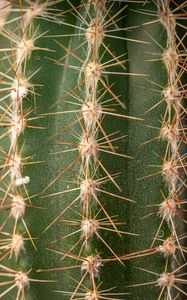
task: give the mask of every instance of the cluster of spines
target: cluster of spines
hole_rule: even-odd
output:
[[[158,252],[163,253],[166,261],[162,274],[153,273],[158,277],[155,281],[146,284],[156,284],[160,289],[158,299],[161,299],[164,294],[167,300],[173,299],[176,295],[186,295],[186,292],[177,284],[186,284],[186,280],[181,277],[180,272],[186,265],[185,252],[186,254],[186,247],[182,246],[183,241],[187,235],[179,236],[177,228],[181,222],[186,222],[181,213],[184,205],[186,201],[180,199],[180,197],[186,187],[186,182],[185,178],[186,172],[186,165],[185,163],[186,155],[181,155],[181,149],[184,142],[186,145],[186,129],[183,121],[186,116],[186,110],[183,102],[186,97],[186,90],[183,81],[183,77],[186,71],[186,49],[183,41],[186,37],[179,34],[178,30],[186,27],[179,22],[186,16],[183,4],[172,9],[172,1],[161,1],[154,2],[158,11],[154,12],[150,12],[152,16],[156,17],[156,21],[151,21],[143,25],[148,25],[155,22],[160,22],[166,33],[166,48],[158,44],[160,48],[163,52],[161,58],[165,67],[167,78],[167,85],[163,88],[162,95],[162,100],[152,107],[149,111],[155,108],[161,103],[166,106],[165,112],[162,118],[162,124],[159,136],[155,140],[160,138],[166,142],[165,156],[162,160],[163,164],[160,171],[150,176],[161,174],[165,183],[167,196],[161,191],[163,201],[159,204],[158,215],[161,221],[152,243],[152,248],[156,240],[164,243],[156,248],[156,254]],[[165,223],[166,223],[170,232],[170,236],[159,238],[159,234]],[[142,9],[140,13],[150,14],[149,10],[145,11]],[[147,270],[147,272],[152,272],[152,270]],[[177,264],[177,268],[173,267]],[[148,252],[152,254],[155,252]]]
[[[82,236],[84,240],[84,244],[87,245],[88,241],[95,235],[100,237],[103,242],[103,238],[99,235],[98,231],[102,224],[97,218],[97,216],[93,217],[94,211],[92,208],[92,202],[97,205],[100,203],[98,193],[96,188],[98,188],[97,183],[94,177],[96,176],[99,165],[98,151],[106,148],[98,144],[98,124],[101,124],[102,114],[102,108],[98,100],[99,96],[99,83],[101,79],[103,69],[100,60],[100,46],[101,48],[105,36],[104,19],[103,3],[97,1],[90,3],[88,27],[86,28],[85,37],[87,41],[87,56],[82,68],[83,72],[85,91],[84,93],[85,97],[83,105],[81,109],[82,110],[83,126],[84,129],[79,146],[79,151],[82,163],[81,164],[81,176],[83,180],[81,187],[82,217],[81,226]],[[99,292],[94,278],[99,276],[100,269],[102,265],[102,259],[98,254],[94,253],[90,256],[87,256],[83,262],[81,269],[87,274],[89,275],[90,281],[90,288],[85,297],[87,299],[92,299],[94,294],[98,299]],[[109,225],[111,220],[109,217]],[[100,168],[102,165],[100,161]],[[108,244],[104,242],[106,246]]]
[[[165,252],[166,264],[164,272],[157,281],[160,288],[166,287],[167,300],[171,298],[173,293],[172,289],[176,289],[178,293],[187,294],[175,284],[178,282],[185,283],[184,279],[180,279],[177,274],[185,266],[185,249],[181,245],[181,240],[184,236],[179,237],[177,227],[182,220],[183,222],[183,216],[180,217],[180,212],[184,203],[180,200],[180,196],[186,186],[186,181],[183,175],[185,172],[185,156],[181,155],[181,148],[183,143],[186,143],[185,129],[183,126],[183,118],[187,115],[183,104],[183,100],[185,96],[185,88],[183,84],[183,75],[185,71],[185,63],[186,57],[185,48],[181,51],[180,49],[183,44],[183,37],[178,34],[178,28],[180,28],[180,22],[178,22],[178,18],[184,18],[186,13],[180,12],[180,6],[173,9],[170,4],[161,1],[158,11],[159,20],[166,31],[167,39],[167,43],[163,55],[163,61],[166,69],[167,79],[167,85],[164,90],[163,95],[166,105],[166,110],[164,116],[160,135],[162,139],[166,141],[166,150],[162,168],[162,175],[167,187],[167,196],[163,195],[164,199],[160,206],[158,213],[162,220],[161,224],[166,221],[171,232],[171,236],[167,237],[164,243],[168,245]],[[172,271],[168,264],[168,259],[169,255],[176,262],[171,265],[173,266],[177,264],[176,270]],[[181,256],[177,254],[176,249],[178,249]],[[181,259],[183,260],[183,264],[181,266]]]
[[[9,286],[0,295],[0,299],[13,291],[16,287],[16,299],[26,299],[26,291],[31,281],[38,281],[29,277],[30,271],[16,270],[6,267],[5,258],[13,258],[13,253],[17,262],[21,256],[21,252],[25,249],[24,242],[29,239],[35,248],[34,242],[24,218],[26,207],[32,207],[31,201],[27,191],[27,185],[30,181],[29,176],[23,176],[23,166],[27,164],[32,164],[35,162],[27,162],[29,158],[22,158],[22,153],[25,145],[20,146],[20,137],[28,127],[33,128],[38,128],[33,125],[28,125],[29,121],[37,119],[38,117],[31,118],[30,115],[34,109],[32,107],[24,113],[24,100],[29,96],[35,95],[34,86],[30,81],[37,71],[29,77],[26,76],[26,64],[33,51],[38,49],[43,50],[47,50],[35,47],[35,41],[43,35],[38,36],[37,30],[33,33],[33,22],[35,18],[47,18],[51,3],[31,3],[28,1],[24,7],[20,4],[14,5],[12,1],[2,0],[0,4],[0,33],[6,42],[5,46],[1,47],[0,51],[4,54],[1,58],[1,65],[5,70],[0,69],[0,81],[1,87],[0,91],[3,95],[0,100],[1,117],[0,126],[3,130],[0,140],[6,139],[5,146],[6,144],[8,149],[1,147],[1,152],[4,156],[1,168],[1,204],[0,208],[5,212],[5,218],[0,227],[1,233],[0,248],[1,254],[0,261],[4,261],[5,265],[0,265],[1,272],[1,276],[7,283],[2,282],[1,285]],[[8,24],[16,25],[13,31],[7,29]],[[56,21],[55,16],[53,19],[53,13],[48,17],[52,21]],[[23,238],[24,230],[27,234],[29,238]],[[6,210],[11,210],[7,217]],[[13,226],[12,233],[8,230]]]
[[[20,254],[20,251],[24,249],[24,237],[20,234],[18,229],[20,220],[24,218],[26,204],[23,194],[22,185],[26,190],[26,185],[30,180],[28,176],[22,177],[23,161],[18,144],[19,137],[24,131],[26,127],[26,120],[23,113],[23,99],[28,95],[29,85],[22,71],[22,69],[26,56],[20,63],[20,57],[26,54],[20,44],[23,40],[18,38],[16,45],[11,56],[7,56],[7,60],[13,61],[10,66],[10,70],[3,72],[1,70],[1,86],[2,84],[1,92],[5,93],[5,96],[1,97],[1,126],[5,129],[2,138],[8,138],[9,142],[9,149],[3,149],[4,156],[5,154],[4,164],[1,169],[1,183],[5,186],[1,188],[2,197],[1,209],[10,209],[10,212],[1,225],[1,233],[5,238],[1,240],[2,247],[1,247],[3,255],[2,255],[1,260],[9,255],[11,257],[14,252],[17,259]],[[8,42],[15,41],[11,32],[6,31],[6,23],[9,21],[4,17],[4,24],[2,24],[1,33],[5,37]],[[3,1],[1,11],[2,15],[5,8],[5,17],[12,12],[12,8],[8,1]],[[13,219],[13,232],[10,234],[2,231]],[[11,44],[5,48],[7,49],[2,48],[0,51],[4,53],[13,51]]]

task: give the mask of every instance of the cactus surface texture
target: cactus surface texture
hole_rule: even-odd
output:
[[[187,264],[186,260],[187,244],[186,188],[187,158],[186,152],[187,46],[187,0],[0,0],[0,212],[0,299],[11,300],[58,300],[62,299],[93,300],[183,300],[187,299]]]

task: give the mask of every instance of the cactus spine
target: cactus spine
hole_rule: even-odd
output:
[[[186,294],[183,284],[187,282],[182,274],[185,267],[185,232],[180,236],[178,227],[182,227],[185,201],[182,196],[186,187],[186,175],[185,133],[184,122],[186,115],[184,103],[185,95],[184,79],[186,59],[185,36],[181,30],[185,28],[185,1],[180,6],[163,0],[153,1],[104,1],[100,0],[80,1],[10,1],[3,0],[0,5],[1,61],[0,80],[1,102],[1,142],[2,163],[1,172],[1,262],[0,267],[2,280],[0,298],[13,299],[88,299],[150,299],[150,292],[153,299],[182,299]],[[144,174],[145,160],[150,167],[157,168],[155,172]],[[158,137],[154,138],[154,130],[158,131]],[[153,59],[145,59],[152,54]],[[148,90],[142,92],[142,86]],[[149,223],[149,233],[146,227]]]

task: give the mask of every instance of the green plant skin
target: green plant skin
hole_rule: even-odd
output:
[[[78,141],[66,131],[55,140],[50,138],[58,131],[77,120],[77,114],[57,114],[59,112],[72,110],[76,107],[67,101],[73,99],[64,92],[72,89],[77,85],[78,73],[67,67],[55,64],[54,60],[58,60],[68,53],[58,43],[72,50],[81,42],[82,38],[48,37],[39,39],[37,46],[48,48],[55,52],[34,51],[27,64],[26,74],[31,74],[41,67],[37,74],[33,77],[32,82],[42,86],[36,87],[36,92],[41,95],[36,97],[36,111],[32,116],[38,116],[47,113],[57,113],[53,115],[47,115],[33,123],[37,126],[45,127],[44,130],[31,129],[27,128],[19,141],[21,147],[25,140],[22,154],[23,158],[34,155],[32,159],[41,163],[23,167],[23,175],[30,176],[31,181],[28,187],[29,195],[38,195],[31,200],[33,207],[27,207],[24,219],[36,244],[37,252],[29,240],[25,244],[26,249],[16,264],[14,259],[7,263],[13,268],[23,267],[26,271],[32,268],[31,277],[37,279],[56,280],[50,283],[34,282],[30,284],[29,291],[27,298],[33,300],[51,299],[60,300],[68,297],[51,291],[57,290],[64,291],[73,291],[76,285],[70,277],[80,281],[82,276],[79,268],[50,272],[37,272],[37,270],[63,267],[75,265],[75,260],[67,258],[60,262],[61,256],[50,251],[46,248],[55,249],[60,252],[67,253],[79,238],[78,234],[53,244],[51,242],[71,232],[70,228],[59,220],[45,232],[43,232],[59,213],[65,209],[78,195],[77,191],[48,198],[47,195],[67,190],[69,186],[73,188],[77,186],[67,182],[77,180],[80,168],[80,163],[73,165],[71,169],[57,180],[46,190],[47,185],[70,164],[77,156],[77,152],[51,154],[66,148],[57,141]],[[128,60],[126,67],[128,72],[144,74],[148,77],[112,75],[108,76],[109,85],[115,83],[113,91],[116,95],[120,94],[122,100],[126,106],[125,110],[118,108],[117,113],[143,118],[143,121],[130,121],[106,116],[103,122],[103,128],[108,134],[119,131],[121,135],[128,134],[125,138],[118,141],[115,145],[119,146],[119,151],[135,158],[131,160],[101,154],[100,158],[111,174],[121,173],[117,181],[122,189],[122,195],[136,201],[136,203],[128,203],[101,194],[100,199],[109,215],[117,215],[119,222],[127,222],[127,226],[118,227],[122,230],[140,234],[140,236],[127,236],[119,237],[116,233],[105,232],[101,235],[118,255],[149,249],[161,221],[156,213],[142,220],[142,218],[156,209],[146,205],[158,204],[162,202],[161,189],[165,194],[167,190],[161,175],[141,180],[139,178],[158,171],[148,165],[162,165],[160,157],[164,157],[166,144],[161,140],[142,145],[145,142],[159,135],[159,131],[141,126],[146,125],[160,127],[160,122],[165,110],[165,104],[159,106],[150,112],[145,114],[150,107],[160,101],[160,94],[152,90],[155,86],[149,83],[146,78],[164,87],[167,83],[165,66],[162,62],[145,62],[148,56],[145,52],[161,53],[161,49],[150,38],[145,32],[154,37],[157,42],[165,47],[166,34],[159,23],[147,26],[141,26],[123,34],[124,37],[146,41],[150,44],[144,44],[106,39],[106,44],[110,46],[110,50],[117,56],[127,52]],[[160,289],[153,285],[142,287],[127,288],[128,285],[152,281],[156,278],[143,271],[135,269],[137,267],[147,269],[157,273],[162,273],[165,265],[165,261],[162,254],[158,254],[123,262],[124,266],[117,262],[107,263],[101,268],[100,279],[103,289],[108,289],[116,286],[119,293],[129,292],[132,294],[121,297],[130,300],[157,300]],[[39,25],[39,33],[48,31],[47,35],[59,35],[78,32],[71,27],[53,23],[42,20],[38,20],[34,22],[34,29]],[[153,19],[134,12],[128,9],[127,16],[118,23],[123,27],[140,25]],[[88,245],[88,250],[84,254],[100,252],[103,259],[113,256],[99,240],[95,238]],[[69,209],[62,218],[67,220],[78,219],[77,211],[81,215],[81,207],[79,200],[74,207],[74,211]],[[80,24],[72,13],[67,13],[65,17],[66,23]],[[104,187],[108,192],[120,194],[110,181]],[[75,58],[69,55],[65,64],[71,64],[82,65]],[[28,97],[23,104],[25,110],[35,103]],[[59,9],[65,10],[69,8],[69,4],[63,2],[55,6]],[[167,238],[170,233],[166,225],[163,229],[163,236]],[[79,122],[74,128],[77,133],[82,134]],[[112,15],[120,8],[117,2],[112,9]],[[142,6],[134,4],[128,8],[138,9]],[[85,57],[81,48],[77,53],[81,57]],[[78,255],[80,246],[71,252]],[[147,9],[154,9],[153,5],[147,5]],[[104,61],[110,60],[109,56],[105,55]],[[3,298],[9,300],[10,294]],[[89,281],[83,283],[89,287]],[[119,73],[122,68],[115,68]],[[104,172],[100,171],[100,175],[105,176]],[[100,218],[106,217],[102,212]],[[76,225],[73,230],[78,230]],[[53,106],[60,99],[58,104]]]
[[[164,157],[166,145],[161,139],[145,144],[144,143],[160,135],[160,131],[154,129],[142,126],[134,126],[133,122],[129,122],[128,137],[128,150],[135,159],[128,162],[127,172],[128,176],[127,181],[128,197],[135,198],[137,202],[135,207],[128,206],[128,224],[129,228],[133,228],[141,234],[140,238],[129,240],[127,252],[134,252],[143,249],[149,249],[158,229],[161,220],[157,215],[157,206],[149,207],[147,206],[158,204],[163,201],[161,189],[165,195],[167,191],[161,174],[144,179],[143,177],[160,171],[160,168],[151,167],[150,165],[162,165],[162,158]],[[162,61],[147,61],[158,56],[146,54],[149,52],[163,54],[157,43],[165,47],[164,42],[167,38],[162,26],[158,23],[146,26],[140,26],[128,34],[128,37],[143,40],[149,43],[149,45],[136,45],[136,47],[129,43],[128,46],[129,72],[137,72],[146,74],[147,78],[139,78],[129,77],[129,92],[128,96],[129,102],[129,115],[137,115],[143,117],[144,120],[142,125],[161,128],[161,118],[164,114],[166,107],[164,102],[151,111],[146,113],[150,108],[160,101],[162,95],[153,90],[157,89],[155,85],[150,83],[148,80],[161,86],[165,87],[167,83],[165,66]],[[159,274],[163,272],[164,258],[161,254],[144,257],[136,260],[138,261],[130,261],[128,265],[128,273],[127,280],[130,284],[134,283],[147,282],[155,280],[155,276],[135,268],[136,267],[143,268]],[[128,299],[151,299],[157,299],[159,292],[158,287],[151,285],[150,286],[138,287],[132,289],[132,295]],[[152,17],[142,15],[131,11],[127,16],[127,26],[137,25],[152,21]],[[170,233],[166,224],[162,230],[163,235],[160,238],[166,238]],[[140,9],[141,5],[136,4],[136,8],[133,5],[129,8]],[[147,9],[154,10],[152,3]],[[154,246],[158,246],[159,242],[157,240]],[[155,43],[150,37],[156,40]]]

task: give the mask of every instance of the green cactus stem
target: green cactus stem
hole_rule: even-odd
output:
[[[1,0],[0,7],[0,125],[1,176],[0,191],[1,195],[0,220],[0,298],[22,300],[76,299],[95,300],[103,299],[156,300],[185,299],[186,237],[185,221],[186,163],[186,46],[186,1],[179,4],[164,0],[136,1],[75,0],[29,1],[17,1]]]

